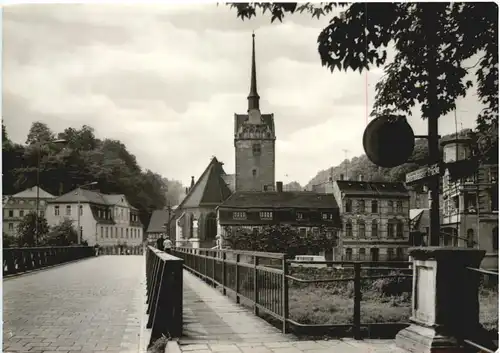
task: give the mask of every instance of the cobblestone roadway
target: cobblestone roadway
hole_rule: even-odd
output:
[[[52,352],[62,353],[73,352],[138,352],[140,336],[142,308],[144,300],[144,258],[140,256],[102,256],[10,279],[3,280],[3,352],[27,352],[31,353]]]

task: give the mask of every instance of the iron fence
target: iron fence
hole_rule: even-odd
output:
[[[377,324],[361,322],[361,303],[362,299],[361,286],[362,280],[397,277],[413,277],[403,272],[411,272],[411,262],[396,262],[324,261],[298,261],[286,259],[286,254],[213,249],[175,248],[172,253],[180,258],[184,259],[184,266],[189,270],[203,279],[208,283],[220,289],[223,294],[234,298],[236,302],[253,308],[255,314],[269,317],[270,321],[278,321],[283,333],[287,333],[291,328],[296,333],[301,333],[313,335],[323,334],[332,330],[345,330],[341,335],[346,336],[351,332],[356,339],[360,339],[363,333],[362,328],[367,326],[369,331],[377,331],[375,326],[379,326],[378,331],[391,329],[395,335],[399,330],[410,324],[406,322],[386,323]],[[293,282],[301,284],[339,282],[353,282],[354,289],[352,323],[346,324],[311,324],[298,322],[290,318],[290,297],[289,292]],[[340,267],[351,270],[351,276],[338,278],[308,279],[300,278],[291,274],[290,267],[298,263],[304,265],[324,265],[330,267]],[[362,272],[375,270],[398,270],[403,273],[390,275],[362,276]]]
[[[146,327],[151,330],[150,345],[163,335],[169,337],[180,337],[182,333],[183,318],[182,314],[183,302],[183,260],[152,247],[148,246],[146,250],[146,267],[147,309],[148,320]]]
[[[42,247],[20,248],[3,248],[3,275],[5,276],[29,271],[37,269],[64,263],[85,258],[95,256],[95,252],[93,248],[88,246],[58,246],[54,247]]]
[[[498,344],[498,326],[496,332],[487,331],[478,336],[465,338],[464,343],[468,346],[478,349],[482,352],[493,353],[498,352],[499,347]],[[498,293],[498,272],[475,268],[469,267],[467,269],[473,274],[479,276],[483,275],[483,283],[486,282],[487,287],[491,282],[491,278],[494,278],[493,282],[496,282],[496,289]],[[472,333],[476,330],[471,330]]]

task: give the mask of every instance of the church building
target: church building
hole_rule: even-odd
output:
[[[274,114],[262,114],[260,108],[260,97],[257,91],[257,77],[255,47],[255,35],[252,34],[252,45],[250,92],[247,98],[248,102],[247,114],[234,114],[235,175],[228,175],[223,168],[223,164],[214,157],[198,181],[194,182],[194,177],[185,198],[176,210],[176,245],[209,248],[215,246],[215,238],[217,234],[224,235],[224,230],[228,227],[242,227],[254,229],[273,224],[288,224],[299,227],[301,231],[315,231],[322,226],[326,226],[333,234],[341,227],[338,207],[335,198],[312,192],[283,192],[282,183],[275,180],[275,164],[276,160],[275,145],[276,140]]]

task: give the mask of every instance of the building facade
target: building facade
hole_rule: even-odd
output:
[[[259,102],[260,98],[257,92],[257,84],[255,54],[255,37],[253,34],[252,41],[252,55],[250,92],[248,96],[248,107],[247,114],[235,114],[234,119],[235,174],[235,189],[238,191],[264,191],[273,189],[275,181],[275,139],[274,114],[261,114]]]
[[[177,206],[172,207],[161,210],[156,210],[152,213],[146,233],[146,238],[148,243],[151,244],[151,243],[155,244],[156,240],[163,236],[165,239],[168,235],[173,242],[175,242],[175,234],[176,230],[175,213]],[[167,226],[169,225],[169,229],[167,233]],[[170,226],[169,224],[170,219]]]
[[[18,226],[22,221],[25,216],[31,212],[36,212],[36,206],[37,194],[38,192],[39,208],[40,216],[45,218],[46,202],[56,197],[40,188],[37,192],[38,186],[36,186],[7,197],[3,201],[3,232],[10,236],[17,236],[17,230]]]
[[[71,220],[77,230],[78,218],[80,222],[81,241],[86,241],[89,245],[112,246],[120,245],[129,246],[136,246],[142,244],[143,240],[143,227],[140,221],[138,210],[131,206],[124,195],[110,194],[103,194],[99,192],[82,189],[77,189],[67,193],[48,202],[46,213],[46,218],[49,226],[55,226],[67,219]]]
[[[233,194],[217,208],[217,218],[219,233],[223,239],[227,232],[239,227],[259,232],[264,226],[283,225],[289,225],[305,235],[319,231],[320,227],[325,227],[330,236],[337,238],[341,225],[338,206],[334,198],[330,195],[311,192],[303,192],[283,191],[283,184],[279,181],[276,186],[276,191],[257,192],[245,191],[237,191]],[[333,249],[326,249],[321,253],[329,260],[333,259]]]
[[[399,260],[408,261],[407,250],[409,246],[409,194],[403,183],[354,181],[348,180],[338,180],[333,183],[333,194],[339,207],[343,225],[342,232],[336,255],[338,260],[383,261]]]
[[[440,240],[442,246],[454,246],[478,248],[486,251],[486,256],[481,266],[485,268],[497,268],[498,264],[498,165],[479,165],[477,172],[470,177],[454,180],[448,168],[443,174],[443,213],[441,221],[442,236]],[[462,136],[457,139],[443,141],[444,162],[449,163],[469,158],[471,154],[471,138]]]

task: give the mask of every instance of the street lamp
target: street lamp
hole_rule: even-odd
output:
[[[81,214],[80,205],[80,197],[79,199],[80,193],[80,189],[86,186],[95,185],[98,183],[95,181],[92,182],[88,183],[79,186],[78,185],[76,194],[77,196],[77,220],[78,240],[78,244],[80,245],[82,241],[82,233],[80,225],[80,218]]]
[[[37,166],[36,183],[37,187],[36,198],[36,206],[35,229],[35,245],[38,245],[39,233],[38,216],[39,218],[39,202],[40,180],[40,172],[41,156],[41,152],[40,154],[41,149],[44,145],[53,144],[62,144],[68,141],[64,139],[58,139],[53,141],[39,142],[37,148]]]

